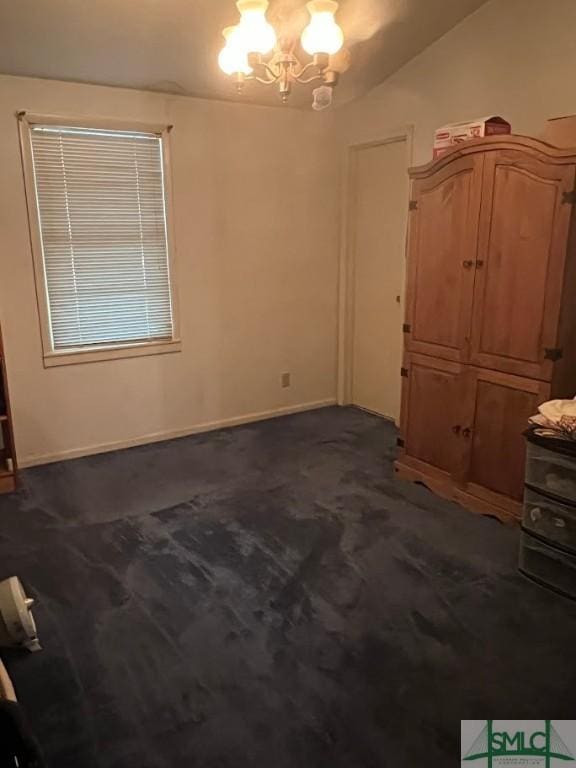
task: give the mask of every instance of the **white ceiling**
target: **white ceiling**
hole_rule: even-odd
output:
[[[209,97],[236,99],[234,89],[217,67],[216,57],[222,43],[221,29],[237,21],[234,0],[0,0],[0,73],[22,75],[156,90]],[[354,98],[376,85],[485,2],[481,0],[342,0],[338,17],[350,46],[352,62],[337,91],[337,103]],[[306,23],[305,0],[271,0],[269,18],[278,30],[288,30],[298,35]],[[262,103],[277,103],[277,95],[251,83],[244,98]],[[310,104],[310,86],[299,88],[290,102],[294,107]]]

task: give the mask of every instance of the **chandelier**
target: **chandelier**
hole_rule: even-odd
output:
[[[242,94],[245,82],[253,80],[265,85],[277,85],[283,103],[286,103],[295,83],[306,84],[321,81],[321,85],[313,91],[313,108],[319,110],[331,105],[333,88],[337,85],[339,74],[331,58],[342,48],[344,40],[342,31],[334,19],[339,4],[333,0],[311,0],[306,6],[311,18],[301,37],[302,48],[312,59],[302,64],[295,53],[296,40],[283,38],[278,42],[275,30],[265,17],[269,0],[238,0],[236,5],[240,14],[239,24],[224,29],[225,46],[220,52],[218,60],[221,70],[234,79],[238,93]]]

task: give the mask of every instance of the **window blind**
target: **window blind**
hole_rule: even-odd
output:
[[[31,130],[32,155],[53,349],[60,350],[172,339],[173,333],[162,151],[162,138],[158,134],[52,126],[32,125]]]

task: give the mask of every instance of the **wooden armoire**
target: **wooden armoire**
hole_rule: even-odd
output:
[[[423,482],[433,490],[473,510],[507,519],[520,517],[525,455],[523,432],[540,403],[552,398],[576,396],[576,150],[557,149],[535,139],[518,136],[497,136],[466,143],[429,164],[409,171],[412,182],[407,255],[407,274],[400,449],[395,471],[402,477]]]

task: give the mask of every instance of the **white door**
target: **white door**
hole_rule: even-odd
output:
[[[408,207],[407,142],[405,138],[376,145],[356,148],[352,152],[352,164],[350,207],[352,306],[351,329],[351,400],[353,404],[398,422],[400,412],[402,344],[403,298],[406,228]]]

